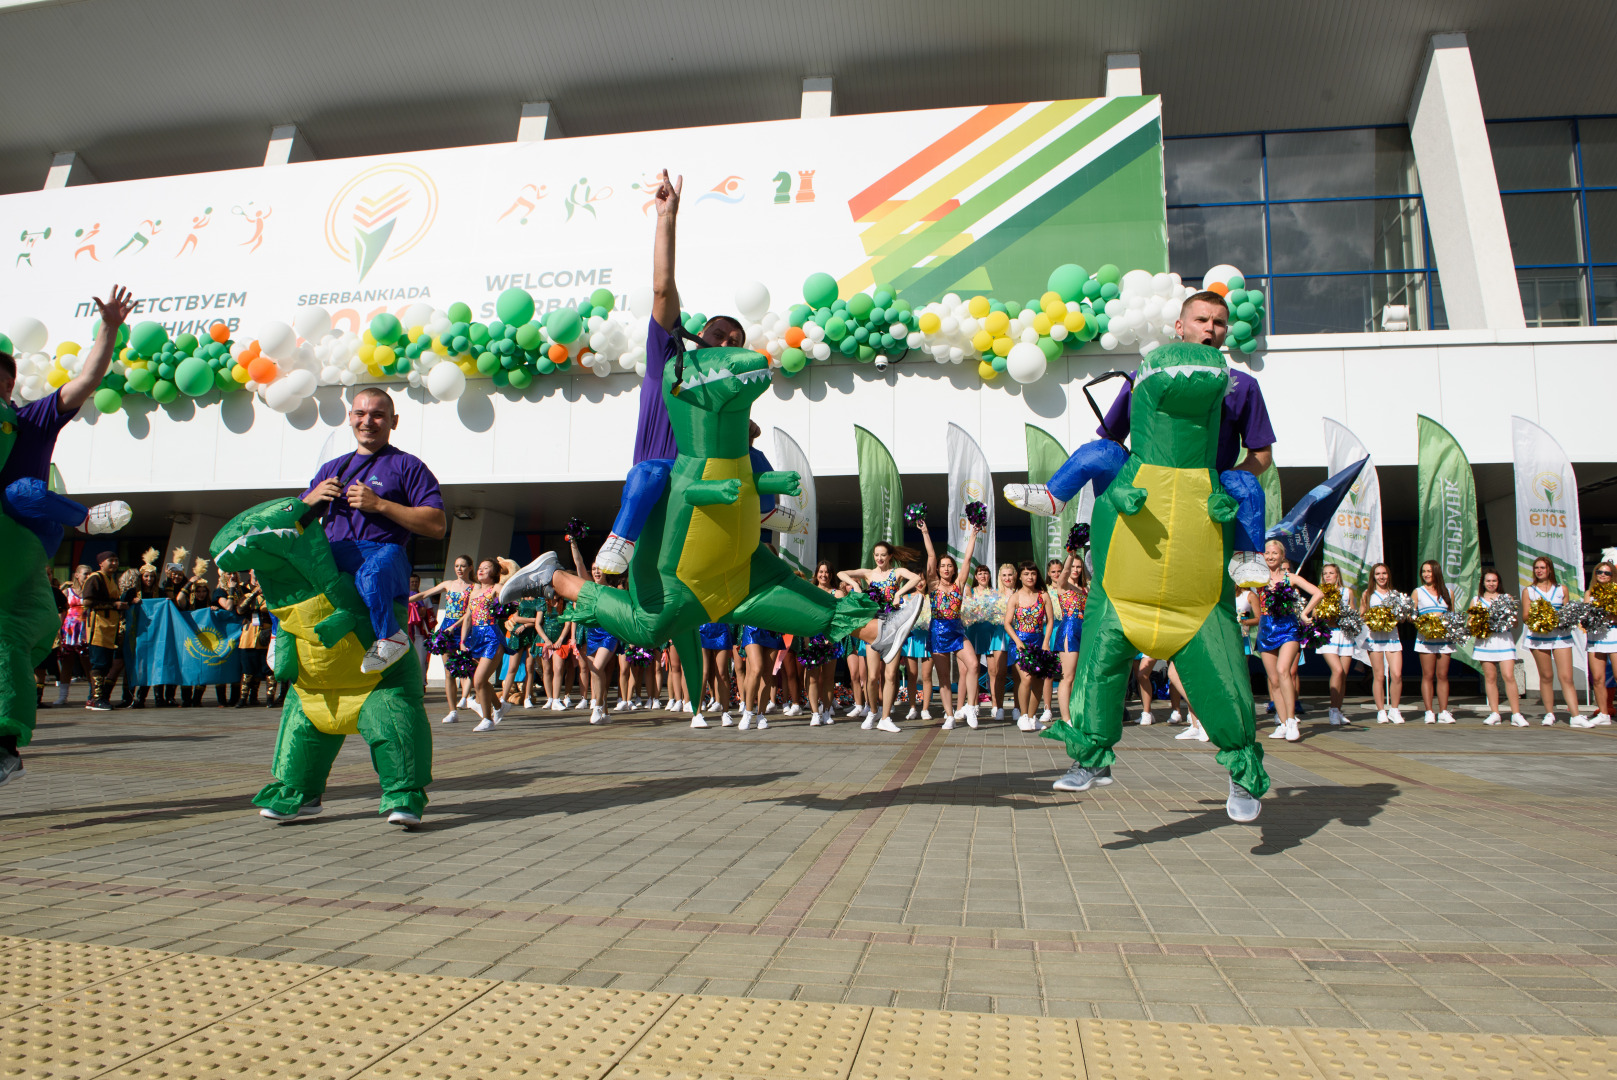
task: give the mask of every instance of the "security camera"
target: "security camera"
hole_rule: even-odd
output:
[[[885,355],[878,354],[874,359],[874,365],[878,371],[885,371],[889,365],[889,361]]]

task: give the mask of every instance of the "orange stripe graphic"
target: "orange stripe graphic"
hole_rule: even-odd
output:
[[[855,222],[865,221],[867,215],[892,199],[896,194],[1013,115],[1024,106],[1017,104],[984,107],[970,118],[849,200],[849,208]]]

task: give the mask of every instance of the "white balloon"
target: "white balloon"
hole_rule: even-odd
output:
[[[1054,323],[1051,328],[1050,337],[1055,341],[1060,342],[1065,340],[1070,333],[1064,323]]]
[[[345,386],[353,386],[357,381],[358,377],[353,371],[342,371],[340,379],[341,384]]]
[[[419,326],[425,327],[432,318],[433,312],[431,305],[421,301],[417,301],[407,307],[400,317],[400,322],[406,330]]]
[[[939,334],[946,336],[950,336],[960,332],[961,327],[958,321],[952,316],[944,316],[940,320]]]
[[[1117,336],[1110,331],[1101,335],[1099,339],[1102,348],[1108,351],[1114,350],[1117,346],[1119,342]]]
[[[331,315],[325,308],[316,306],[304,309],[296,316],[296,329],[298,334],[308,341],[315,342],[325,337],[332,327]]]
[[[1045,375],[1048,363],[1043,351],[1037,345],[1023,341],[1013,345],[1006,357],[1006,371],[1016,382],[1025,384],[1036,381]]]
[[[1119,317],[1127,310],[1127,306],[1123,300],[1115,298],[1107,301],[1104,306],[1105,314],[1114,319]]]
[[[770,297],[767,287],[755,280],[738,286],[734,296],[736,308],[744,318],[758,322],[769,309]]]
[[[340,381],[342,372],[338,368],[331,366],[327,366],[322,368],[319,376],[319,380],[322,385],[331,385]]]
[[[1177,283],[1172,276],[1163,271],[1153,275],[1153,292],[1160,297],[1168,296]]]
[[[422,385],[422,378],[420,372],[413,370],[407,374],[407,381],[411,387],[418,387]]]
[[[366,363],[357,357],[350,357],[347,363],[347,367],[350,372],[356,374],[364,374],[368,369]]]
[[[1134,294],[1144,295],[1153,292],[1153,276],[1151,272],[1140,269],[1135,269],[1124,273],[1120,283],[1120,291],[1123,295]]]
[[[629,294],[629,309],[632,314],[639,317],[645,318],[651,315],[655,297],[654,289],[649,285],[632,290]]]
[[[601,363],[594,366],[592,369],[595,375],[605,378],[610,372],[610,364]]]
[[[1215,283],[1227,284],[1231,278],[1240,274],[1239,270],[1231,264],[1220,264],[1207,270],[1203,276],[1202,286],[1203,290]]]
[[[30,317],[23,317],[16,320],[11,324],[9,335],[15,349],[24,352],[34,352],[43,348],[48,340],[48,332],[44,324],[38,320]]]
[[[1036,330],[1031,327],[1027,327],[1017,335],[1019,343],[1034,345],[1036,346],[1039,336]]]
[[[439,401],[449,401],[457,399],[464,392],[466,385],[466,377],[457,364],[441,364],[435,366],[426,378],[427,390]]]
[[[589,345],[592,350],[598,353],[606,346],[606,335],[599,331],[590,335],[589,340]]]
[[[288,356],[296,343],[296,335],[292,327],[281,321],[271,321],[260,326],[254,336],[259,343],[261,351],[264,355],[279,359]]]

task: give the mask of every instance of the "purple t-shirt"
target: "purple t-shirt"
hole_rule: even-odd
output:
[[[0,471],[0,490],[17,479],[30,478],[47,481],[55,443],[60,430],[77,414],[60,409],[60,391],[55,391],[46,397],[17,408],[17,434],[10,454]]]
[[[1255,379],[1245,371],[1232,367],[1230,388],[1223,402],[1216,461],[1217,470],[1223,471],[1233,467],[1243,445],[1250,449],[1268,447],[1276,441],[1261,390]],[[1130,433],[1129,410],[1131,403],[1131,389],[1125,389],[1114,401],[1096,434],[1121,440]]]
[[[660,396],[665,366],[683,350],[682,339],[661,326],[655,319],[650,319],[646,351],[646,370],[642,385],[633,455],[633,464],[652,459],[671,459],[677,456],[677,446],[665,404]]]
[[[406,506],[444,508],[438,480],[419,458],[388,445],[375,455],[350,454],[328,462],[319,469],[310,485],[310,490],[328,478],[338,478],[344,490],[354,482],[367,483],[384,499]],[[324,521],[328,539],[332,541],[351,540],[405,544],[411,536],[409,529],[379,513],[362,512],[349,506],[345,497],[341,495],[327,505]]]

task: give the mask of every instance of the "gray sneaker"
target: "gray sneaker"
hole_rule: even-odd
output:
[[[1093,783],[1097,786],[1108,786],[1114,783],[1110,766],[1104,766],[1097,770],[1093,770],[1094,778]]]
[[[518,599],[545,595],[554,573],[559,567],[559,560],[555,553],[547,551],[512,575],[501,587],[499,598],[501,603],[508,603]]]
[[[1052,784],[1053,790],[1069,792],[1079,792],[1087,790],[1095,783],[1102,770],[1086,768],[1075,762],[1067,772]],[[1103,783],[1111,783],[1109,775]]]
[[[1229,791],[1226,804],[1226,812],[1231,820],[1240,823],[1248,823],[1257,819],[1261,811],[1261,801],[1231,778],[1229,785]]]
[[[13,779],[21,777],[24,773],[23,763],[19,753],[14,750],[0,747],[0,786]]]
[[[904,597],[898,607],[880,619],[877,638],[873,647],[885,663],[890,663],[897,657],[921,610],[921,597],[913,593]]]

